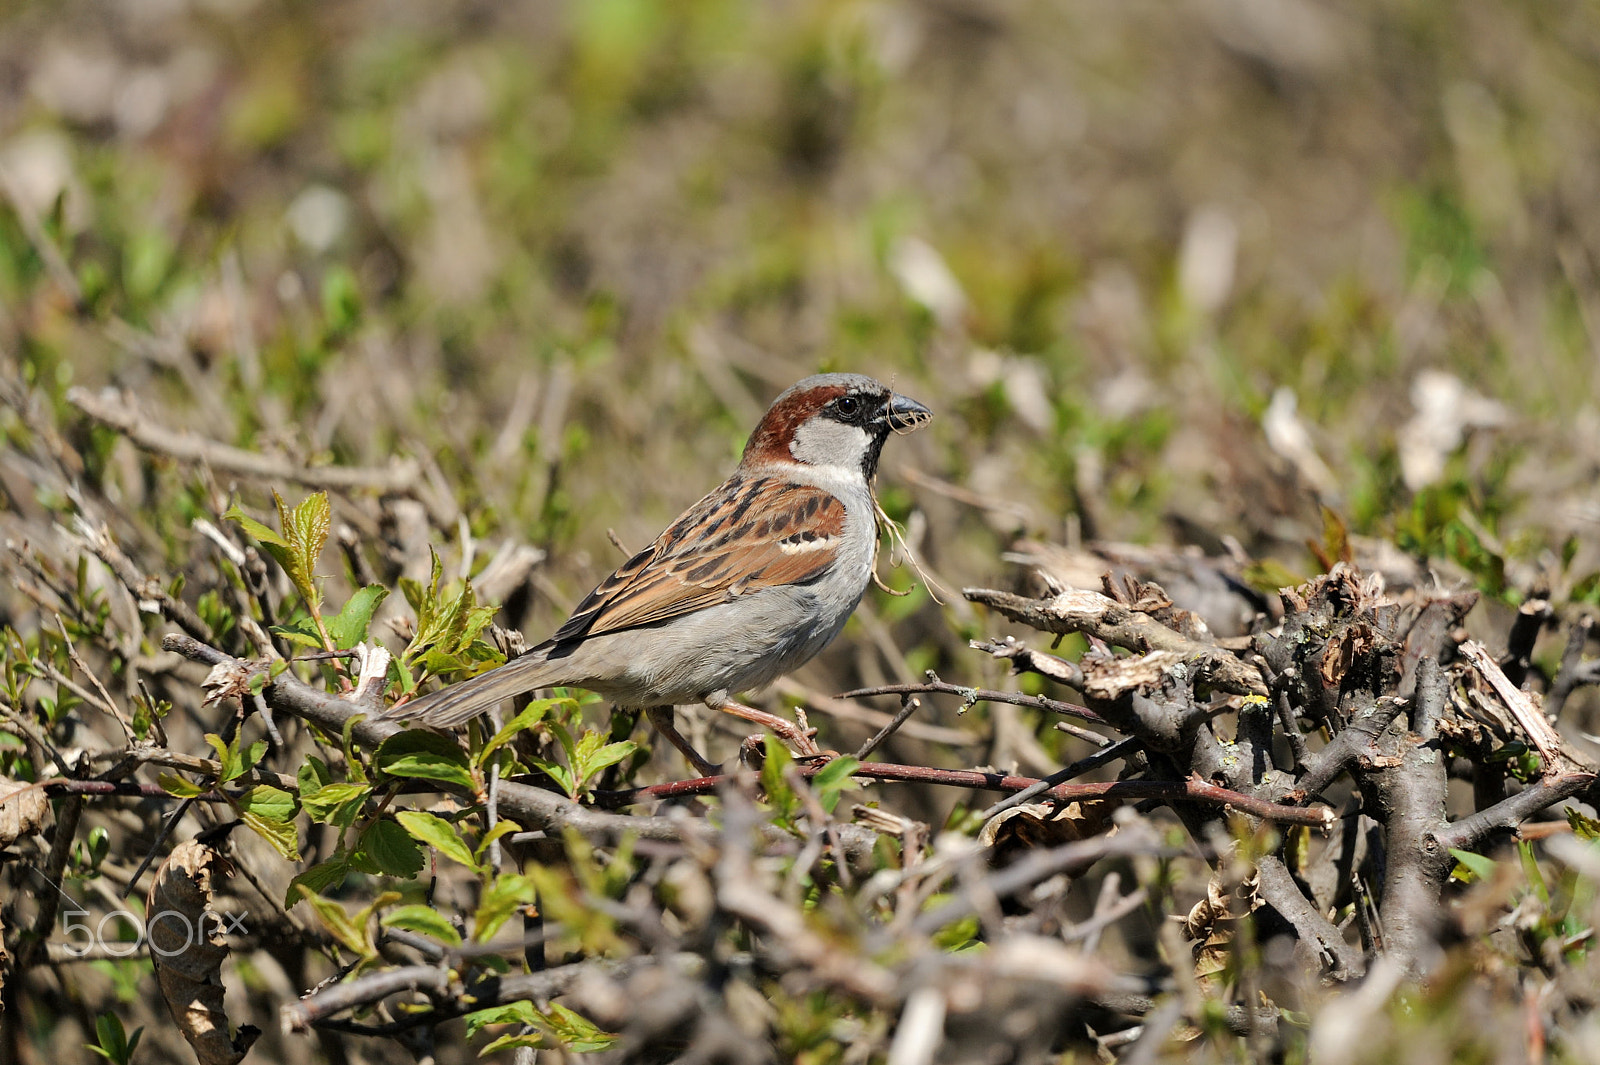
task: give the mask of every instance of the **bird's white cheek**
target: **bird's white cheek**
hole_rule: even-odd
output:
[[[836,466],[841,468],[858,470],[870,443],[869,435],[861,428],[818,417],[806,422],[797,429],[790,445],[790,452],[798,461],[815,466]]]

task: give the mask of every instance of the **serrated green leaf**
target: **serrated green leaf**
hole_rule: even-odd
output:
[[[359,849],[366,853],[378,871],[386,875],[404,878],[414,877],[422,870],[426,857],[413,838],[399,825],[386,819],[379,819],[367,827],[361,835]]]
[[[285,822],[291,820],[295,814],[295,797],[289,793],[270,785],[251,786],[243,792],[234,800],[241,811],[253,814],[267,820]]]
[[[308,496],[291,511],[280,496],[274,491],[274,498],[278,508],[283,535],[292,552],[293,562],[289,576],[308,603],[320,604],[320,593],[315,581],[315,570],[331,526],[331,509],[326,492],[317,492]]]
[[[352,803],[363,804],[373,790],[370,785],[351,782],[335,782],[308,792],[301,792],[301,806],[314,822],[327,823],[335,821],[343,808]]]
[[[300,857],[298,850],[298,836],[293,822],[264,818],[258,814],[250,812],[242,812],[240,818],[245,824],[260,835],[286,860],[299,861]]]
[[[434,815],[421,811],[399,811],[395,816],[398,822],[411,836],[461,864],[475,870],[480,867],[455,826]]]
[[[601,746],[583,756],[579,777],[582,782],[586,782],[604,769],[631,756],[637,749],[637,745],[631,741],[618,741]]]
[[[237,764],[237,770],[231,777],[224,777],[224,781],[234,779],[255,767],[265,754],[268,745],[266,739],[254,741],[248,748],[240,752]]]
[[[351,648],[366,639],[374,612],[388,596],[388,589],[378,585],[367,585],[354,593],[339,614],[326,621],[327,629],[339,649]]]
[[[376,955],[376,948],[364,927],[356,923],[340,904],[312,892],[303,883],[290,890],[299,890],[301,898],[308,902],[323,925],[337,941],[359,957],[368,958]]]
[[[287,909],[300,899],[299,889],[304,889],[315,896],[340,887],[349,873],[348,856],[341,851],[334,856],[309,868],[292,879],[288,888],[284,904]]]
[[[374,764],[381,771],[395,777],[428,779],[451,784],[469,792],[475,791],[476,786],[467,756],[457,743],[449,737],[429,730],[414,729],[396,734],[383,741],[374,757]]]
[[[387,912],[380,921],[382,926],[402,929],[431,937],[451,946],[458,946],[463,942],[459,932],[444,915],[431,907],[419,905],[399,906]]]
[[[474,917],[473,940],[479,943],[487,943],[505,922],[522,907],[531,904],[536,896],[534,884],[528,877],[517,875],[497,877],[485,890]]]
[[[315,755],[308,757],[298,768],[296,772],[297,784],[304,802],[306,798],[332,782],[332,775],[326,763]]]
[[[263,545],[270,545],[287,550],[289,545],[279,534],[264,524],[244,513],[235,503],[223,516],[224,520],[231,520],[240,525],[247,534]]]
[[[274,635],[280,637],[298,646],[302,646],[315,651],[320,651],[324,649],[320,636],[311,631],[305,631],[284,626],[273,626],[268,630]],[[306,619],[306,625],[314,629],[313,623]]]

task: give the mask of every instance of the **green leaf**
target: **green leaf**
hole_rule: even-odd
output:
[[[254,785],[243,792],[234,800],[242,813],[250,813],[268,820],[283,822],[291,821],[296,812],[294,795],[270,785]]]
[[[353,734],[356,725],[368,716],[363,713],[357,713],[346,719],[342,730],[341,745],[345,756],[347,777],[351,780],[365,782],[368,778],[362,761],[356,751]]]
[[[478,753],[476,759],[477,764],[481,766],[486,764],[489,757],[493,752],[511,741],[517,733],[531,728],[540,722],[553,706],[570,700],[552,698],[548,699],[535,700],[508,722],[489,740],[485,743]]]
[[[299,898],[298,889],[303,889],[314,895],[319,895],[342,885],[350,870],[348,856],[342,850],[329,859],[312,866],[292,879],[289,885],[284,905],[289,909]]]
[[[425,856],[410,835],[397,824],[385,819],[378,819],[362,832],[359,847],[370,859],[379,872],[390,876],[409,878],[416,876],[424,866]]]
[[[287,550],[290,546],[279,534],[264,524],[244,513],[235,503],[223,516],[224,520],[231,520],[240,525],[246,533],[264,546],[268,545]]]
[[[136,1029],[130,1039],[127,1035],[120,1018],[110,1012],[96,1016],[97,1045],[85,1044],[86,1048],[98,1054],[115,1065],[128,1065],[132,1060],[143,1033],[143,1027]]]
[[[388,597],[388,589],[378,585],[368,585],[356,591],[347,602],[340,613],[326,622],[328,631],[338,648],[347,650],[366,639],[375,609]]]
[[[1534,892],[1544,906],[1548,908],[1550,901],[1550,892],[1533,851],[1533,845],[1527,841],[1518,841],[1517,847],[1521,866]]]
[[[246,812],[241,814],[241,820],[249,827],[260,835],[286,860],[299,861],[298,838],[294,823],[264,818],[257,814]]]
[[[444,915],[434,908],[421,905],[408,905],[395,908],[384,915],[380,922],[382,926],[397,928],[429,936],[451,946],[459,946],[462,941],[460,934]]]
[[[399,811],[395,816],[400,825],[414,838],[456,861],[477,871],[479,866],[455,826],[434,815],[421,811],[407,811]]]
[[[383,741],[374,757],[374,763],[379,770],[392,776],[433,780],[451,784],[470,793],[477,789],[467,756],[454,740],[447,736],[426,729],[414,729],[396,734]]]
[[[342,906],[311,891],[301,883],[297,888],[302,898],[310,904],[320,921],[337,941],[359,957],[368,958],[376,955],[376,949],[366,929],[349,915]]]
[[[762,789],[779,822],[791,822],[800,809],[800,800],[785,778],[785,771],[793,762],[792,755],[776,736],[768,735],[765,739],[765,756],[760,775]]]
[[[512,1024],[537,1026],[542,1019],[531,1002],[524,1000],[489,1007],[465,1015],[465,1036],[469,1040],[478,1035],[485,1026],[493,1024]]]
[[[576,798],[577,792],[573,778],[566,766],[556,762],[535,757],[530,759],[532,766],[548,774],[569,797]]]
[[[315,582],[315,570],[331,526],[331,509],[326,492],[317,492],[309,495],[291,511],[275,491],[274,498],[278,508],[283,535],[292,554],[292,566],[288,575],[309,604],[320,604],[320,594]]]
[[[576,746],[572,766],[579,788],[592,777],[605,768],[630,756],[638,748],[632,741],[620,741],[604,745],[604,735],[592,730],[586,729]]]
[[[491,843],[507,835],[515,833],[521,827],[515,822],[500,819],[490,831],[485,834],[474,849],[474,854],[480,861]]]
[[[479,1057],[484,1057],[499,1051],[522,1048],[541,1049],[549,1046],[549,1040],[541,1033],[535,1032],[526,1034],[509,1034],[498,1037],[487,1044],[479,1051]]]
[[[168,794],[181,798],[193,798],[205,793],[206,789],[172,773],[161,773],[158,778],[158,783]]]
[[[480,943],[488,942],[505,922],[522,907],[531,904],[536,896],[534,883],[526,877],[518,875],[509,875],[496,878],[485,890],[474,918],[473,941]]]
[[[591,1021],[572,1010],[558,1003],[551,1003],[543,1013],[544,1024],[568,1050],[579,1053],[604,1051],[615,1045],[618,1037],[599,1028]]]
[[[226,781],[238,775],[238,759],[236,751],[217,734],[205,734],[204,739],[215,750],[220,767],[219,780]]]
[[[1600,841],[1600,820],[1588,817],[1570,806],[1563,810],[1576,837],[1581,840],[1588,842]]]
[[[326,762],[312,754],[297,768],[296,777],[298,787],[303,799],[309,793],[314,792],[332,782],[332,774]]]
[[[811,779],[811,785],[820,803],[827,812],[832,813],[837,805],[842,791],[854,788],[853,774],[860,766],[859,761],[851,756],[842,756],[832,760],[820,769]]]
[[[1451,848],[1450,853],[1456,858],[1458,865],[1450,877],[1469,884],[1477,879],[1487,878],[1493,876],[1497,863],[1493,859],[1465,850]]]
[[[335,782],[311,791],[302,791],[301,805],[313,822],[330,823],[339,819],[339,815],[349,803],[363,804],[374,789],[369,785],[351,782]]]

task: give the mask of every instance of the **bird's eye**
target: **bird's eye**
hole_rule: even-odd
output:
[[[855,396],[847,395],[839,398],[836,402],[836,410],[842,417],[849,418],[853,417],[859,412],[860,402]]]

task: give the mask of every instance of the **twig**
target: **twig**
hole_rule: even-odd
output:
[[[1514,619],[1507,638],[1507,655],[1501,664],[1507,678],[1515,686],[1520,687],[1524,682],[1531,665],[1531,657],[1540,632],[1554,617],[1554,612],[1548,600],[1541,598],[1532,598],[1522,603]]]
[[[1104,719],[1094,711],[1078,704],[1015,692],[1007,692],[956,685],[934,679],[920,683],[892,684],[853,690],[837,695],[838,699],[851,699],[885,695],[925,694],[942,694],[959,695],[970,705],[980,702],[1002,702],[1072,716],[1098,723],[1104,723]],[[1100,736],[1102,746],[1111,741]]]
[[[1429,843],[1443,853],[1453,849],[1470,849],[1496,830],[1512,831],[1535,814],[1582,791],[1595,781],[1595,773],[1587,772],[1552,777],[1546,776],[1536,783],[1488,808],[1459,819],[1433,831]]]
[[[1084,680],[1081,668],[1075,663],[1057,656],[1035,650],[1009,636],[1001,640],[971,640],[970,647],[987,653],[998,659],[1010,660],[1013,673],[1031,672],[1081,690]]]
[[[1386,698],[1351,716],[1350,724],[1329,743],[1309,758],[1301,776],[1290,794],[1304,800],[1316,796],[1355,760],[1377,737],[1384,732],[1405,707],[1405,702],[1397,698]]]
[[[99,698],[86,700],[97,705],[116,719],[121,727],[127,740],[132,743],[135,739],[132,725],[98,677],[79,654],[69,634],[62,618],[57,613],[56,621],[67,651],[70,662],[91,681],[94,687],[99,694]],[[56,673],[55,667],[50,667],[51,673]],[[68,679],[68,685],[76,688]]]
[[[1571,628],[1558,672],[1545,699],[1545,711],[1552,720],[1558,720],[1567,700],[1575,689],[1582,684],[1600,683],[1600,660],[1584,664],[1582,656],[1594,626],[1594,617],[1584,614],[1574,622]]]
[[[875,730],[892,721],[893,715],[809,689],[791,677],[782,677],[775,682],[774,688],[781,695],[799,699],[809,710],[821,712],[839,720],[855,722]],[[935,725],[914,719],[906,722],[900,727],[900,734],[909,738],[950,746],[972,746],[985,742],[982,736],[974,732]]]
[[[144,416],[125,396],[114,392],[94,393],[84,387],[69,388],[66,400],[92,418],[125,435],[139,447],[183,461],[201,463],[218,470],[271,482],[290,481],[310,487],[342,490],[369,489],[380,493],[415,497],[434,508],[433,493],[425,491],[420,465],[415,459],[395,460],[387,468],[331,466],[307,467],[282,458],[238,448],[185,431],[175,431]],[[445,514],[445,524],[453,524],[454,513]]]
[[[136,599],[141,610],[155,609],[195,639],[209,643],[215,640],[210,626],[185,602],[168,594],[159,581],[142,573],[114,541],[107,527],[91,525],[80,519],[76,524],[78,535],[95,555],[100,558]]]
[[[1089,919],[1062,931],[1061,936],[1064,941],[1069,942],[1082,939],[1085,952],[1092,953],[1098,945],[1100,936],[1107,927],[1143,906],[1148,901],[1148,891],[1143,887],[1138,887],[1125,896],[1119,896],[1117,892],[1120,885],[1120,875],[1113,871],[1107,874],[1103,879],[1093,915]]]
[[[1140,746],[1142,741],[1134,737],[1129,737],[1102,749],[1087,757],[1069,765],[994,804],[979,816],[986,820],[1005,810],[1020,804],[1058,785],[1126,755]]]
[[[1306,825],[1326,830],[1337,820],[1329,807],[1309,808],[1278,804],[1191,778],[1182,782],[1129,780],[1081,784],[1057,784],[1043,793],[1062,803],[1090,799],[1158,800],[1164,802],[1197,802],[1231,807],[1271,822]],[[1043,783],[1039,779],[971,770],[954,770],[875,762],[861,765],[853,775],[858,778],[889,782],[913,782],[974,789],[1018,791]],[[713,794],[735,778],[728,775],[717,775],[617,791],[596,791],[591,793],[596,805],[611,808],[664,799]],[[813,764],[800,767],[802,774],[809,778],[823,767]]]
[[[43,867],[39,872],[55,890],[37,893],[38,911],[34,921],[32,938],[25,942],[17,954],[15,965],[19,974],[30,968],[44,956],[46,944],[59,907],[62,872],[69,857],[83,806],[83,798],[78,795],[70,795],[58,806],[54,835]]]
[[[1175,852],[1161,844],[1154,830],[1145,825],[1138,825],[1131,829],[1112,835],[1104,835],[1032,852],[1011,865],[982,879],[980,888],[986,896],[997,899],[1007,898],[1065,869],[1083,867],[1108,857],[1141,854],[1170,854]],[[921,914],[913,925],[920,934],[930,935],[954,922],[975,912],[978,904],[970,889],[936,909]]]
[[[855,758],[860,761],[864,761],[905,723],[921,705],[921,700],[909,694],[901,696],[901,708],[893,718],[882,726],[877,733],[860,746],[855,754]]]
[[[703,967],[705,961],[695,954],[682,953],[661,957],[646,956],[622,960],[591,959],[534,973],[505,976],[490,974],[471,984],[435,983],[420,970],[449,974],[446,968],[435,966],[412,966],[370,974],[344,984],[337,984],[281,1009],[281,1019],[285,1032],[303,1032],[312,1027],[375,1036],[390,1036],[424,1025],[434,1025],[478,1009],[518,1001],[543,1001],[564,993],[586,976],[597,975],[620,981],[641,970],[654,967],[670,967],[680,979],[692,979]],[[359,1025],[333,1020],[332,1014],[381,1000],[389,994],[411,989],[408,980],[417,979],[417,990],[434,989],[435,1009],[417,1011],[385,1024]],[[391,972],[406,972],[406,978],[388,978]]]
[[[415,965],[371,974],[346,983],[336,984],[296,1003],[284,1006],[281,1015],[284,1032],[302,1031],[324,1018],[347,1009],[369,1004],[401,991],[422,991],[441,996],[450,986],[451,975],[448,967],[435,965]]]

